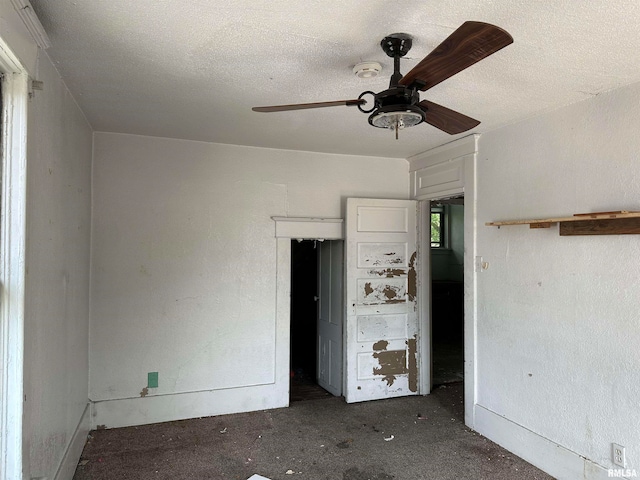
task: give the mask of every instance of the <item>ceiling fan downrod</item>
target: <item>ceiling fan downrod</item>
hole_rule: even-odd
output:
[[[420,124],[425,120],[425,111],[416,105],[420,102],[418,89],[413,85],[408,86],[400,85],[403,76],[400,71],[400,59],[408,53],[412,46],[412,38],[408,34],[400,33],[395,33],[384,38],[381,42],[381,46],[384,52],[394,60],[394,72],[391,77],[388,89],[374,95],[374,107],[373,111],[368,120],[371,125],[380,128],[385,128],[393,130],[397,140],[399,130]],[[372,111],[368,109],[367,113]]]

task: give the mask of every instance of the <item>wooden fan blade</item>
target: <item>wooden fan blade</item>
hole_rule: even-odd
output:
[[[325,102],[321,102],[298,104],[272,106],[258,107],[253,107],[252,110],[258,112],[273,112],[297,110],[339,106],[354,106],[366,104],[366,100],[362,99],[355,99],[353,100],[345,100]]]
[[[452,135],[464,132],[471,129],[480,124],[481,122],[465,115],[435,103],[423,99],[418,105],[425,111],[426,116],[425,121],[435,127],[447,133]]]
[[[434,86],[496,52],[512,43],[513,39],[509,33],[497,26],[481,22],[467,21],[455,31],[400,80],[401,85],[409,86],[415,81],[425,82],[419,88],[424,91]]]

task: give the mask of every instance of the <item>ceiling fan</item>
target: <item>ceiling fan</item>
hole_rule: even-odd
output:
[[[358,99],[259,107],[255,107],[251,110],[258,112],[274,112],[340,106],[356,106],[361,112],[371,114],[368,120],[371,126],[395,130],[397,140],[399,130],[425,122],[451,135],[461,133],[477,126],[479,121],[455,111],[427,100],[420,101],[419,91],[425,91],[514,42],[512,36],[502,28],[483,22],[468,21],[463,24],[404,76],[400,72],[400,58],[406,55],[412,45],[412,37],[406,34],[398,33],[387,36],[381,42],[381,47],[386,54],[394,59],[394,72],[390,80],[389,88],[378,93],[367,91],[361,93]],[[371,109],[364,109],[366,95],[372,95],[374,104]]]

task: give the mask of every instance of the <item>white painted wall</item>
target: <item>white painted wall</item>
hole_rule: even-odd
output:
[[[288,352],[288,327],[276,325],[276,243],[274,216],[342,217],[346,197],[408,198],[408,163],[401,159],[349,156],[255,148],[137,136],[96,133],[94,146],[90,361],[90,397],[94,402],[94,425],[105,424],[109,427],[280,406],[288,403],[288,358],[277,362],[278,352]],[[142,399],[148,372],[159,372],[159,386]]]
[[[45,56],[39,60],[39,80],[44,81],[44,91],[38,91],[29,104],[28,118],[27,215],[25,336],[25,410],[24,433],[29,472],[25,472],[25,478],[35,477],[60,478],[71,478],[73,471],[68,471],[77,461],[88,430],[88,415],[84,414],[88,401],[88,342],[91,185],[92,130],[49,59]]]
[[[626,445],[629,468],[640,469],[640,329],[637,316],[640,302],[640,235],[559,237],[557,228],[532,230],[525,226],[495,228],[483,226],[486,221],[571,215],[575,213],[640,208],[640,85],[632,85],[487,134],[480,137],[477,172],[478,252],[491,266],[478,275],[477,364],[477,403],[495,424],[502,421],[509,432],[533,432],[603,467],[611,468],[611,442]],[[586,471],[568,473],[544,451],[510,434],[502,439],[509,447],[560,478],[597,478]],[[498,431],[478,424],[482,433]]]

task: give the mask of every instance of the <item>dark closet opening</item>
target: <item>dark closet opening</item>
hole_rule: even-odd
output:
[[[296,401],[331,396],[328,392],[317,385],[317,317],[318,273],[317,240],[292,240],[291,249],[291,293],[290,316],[290,371],[290,401]]]

